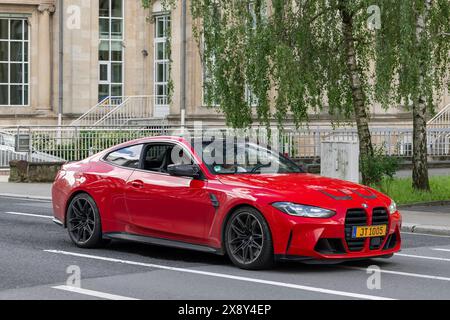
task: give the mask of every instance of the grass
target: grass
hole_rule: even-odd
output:
[[[399,179],[395,179],[391,181],[385,180],[381,186],[375,188],[388,195],[399,205],[404,205],[437,201],[450,201],[450,176],[439,176],[435,177],[431,177],[430,180],[431,192],[425,192],[417,191],[412,188],[412,178]]]

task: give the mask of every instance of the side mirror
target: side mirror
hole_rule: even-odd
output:
[[[169,165],[168,168],[168,172],[171,176],[182,177],[188,177],[196,179],[199,179],[201,176],[201,172],[197,165],[187,164],[182,164],[180,165]]]

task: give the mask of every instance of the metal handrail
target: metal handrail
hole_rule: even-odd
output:
[[[95,110],[105,103],[105,102],[111,98],[112,97],[108,97],[110,96],[106,97],[91,108],[76,120],[71,123],[71,125],[77,125],[85,118],[89,115]]]
[[[152,102],[154,98],[153,96],[130,96],[125,99],[122,103],[113,109],[101,119],[93,125],[98,126],[104,124],[112,125],[117,126],[122,126],[126,125],[130,121],[136,119],[142,119],[151,118],[153,114],[153,104]]]
[[[445,107],[431,119],[428,122],[428,126],[431,126],[448,125],[449,128],[450,126],[450,104],[449,104]]]
[[[131,121],[136,120],[152,118],[156,114],[156,107],[159,101],[157,96],[143,95],[136,95],[138,96],[116,97],[108,97],[104,99],[72,123],[71,125],[78,126],[87,126],[98,127],[106,124],[110,125],[112,124],[121,126],[126,125]]]
[[[126,97],[122,102],[111,110],[104,116],[99,120],[93,124],[93,126],[97,126],[101,124],[107,120],[113,113],[121,108],[129,101],[130,97]]]

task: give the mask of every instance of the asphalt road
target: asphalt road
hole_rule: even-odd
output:
[[[216,299],[237,300],[328,299],[450,299],[450,237],[403,234],[404,250],[390,260],[376,259],[371,261],[348,263],[341,265],[308,265],[293,263],[278,265],[274,270],[257,272],[244,271],[233,267],[227,258],[201,253],[131,243],[113,242],[108,248],[99,250],[81,250],[72,245],[65,230],[52,223],[51,203],[42,201],[13,199],[0,197],[0,299],[68,299],[168,299],[203,300]],[[367,268],[374,265],[380,268],[379,283],[373,273],[367,273]],[[81,288],[76,287],[75,276],[79,270],[81,277]],[[380,288],[368,289],[368,279],[371,284],[380,284]],[[71,286],[67,286],[68,278]]]

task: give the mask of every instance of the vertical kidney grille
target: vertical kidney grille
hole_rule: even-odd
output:
[[[376,208],[373,210],[372,219],[372,225],[384,225],[388,226],[389,224],[389,215],[388,211],[384,208]],[[380,249],[381,246],[384,241],[385,237],[378,237],[380,238],[375,238],[371,239],[370,246],[370,250],[375,250]]]
[[[353,239],[352,236],[353,227],[360,226],[367,226],[368,222],[367,215],[364,209],[349,209],[347,213],[345,224],[345,233],[347,245],[350,251],[354,252],[361,251],[364,247],[366,239]]]
[[[359,226],[365,226],[369,225],[367,213],[364,209],[349,209],[347,213],[345,224],[345,233],[346,241],[348,248],[350,252],[354,252],[363,251],[366,241],[370,241],[370,250],[376,250],[380,249],[386,237],[379,237],[367,239],[364,238],[360,239],[353,239],[352,234],[353,228]],[[374,208],[372,214],[372,225],[384,225],[389,226],[389,212],[384,208]]]

